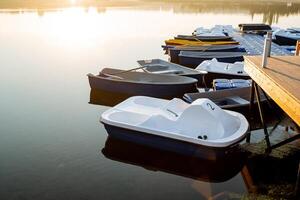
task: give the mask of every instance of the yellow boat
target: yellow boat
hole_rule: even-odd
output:
[[[230,45],[239,44],[238,42],[234,41],[195,41],[180,39],[170,39],[165,41],[166,45],[185,45],[196,46],[213,45]]]

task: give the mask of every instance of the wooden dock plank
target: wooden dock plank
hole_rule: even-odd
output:
[[[300,127],[300,56],[276,56],[268,58],[268,63],[266,68],[261,68],[261,64],[262,56],[245,56],[245,70],[256,83],[278,104]]]

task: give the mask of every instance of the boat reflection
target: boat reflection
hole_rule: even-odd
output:
[[[242,169],[245,163],[247,156],[245,153],[237,152],[222,158],[222,159],[212,161],[210,160],[206,160],[194,157],[180,155],[175,153],[160,150],[144,146],[108,137],[102,152],[107,158],[121,162],[138,166],[140,166],[148,170],[165,172],[171,174],[190,178],[207,182],[215,182],[215,183],[227,181],[239,173]]]
[[[114,106],[120,103],[133,95],[126,93],[111,92],[103,90],[95,89],[91,89],[90,92],[90,99],[89,103],[92,104],[106,106]],[[181,98],[183,95],[174,96],[174,95],[163,94],[164,96],[160,98],[162,98],[166,99]],[[142,94],[139,96],[151,96],[149,95],[142,95]],[[157,94],[153,93],[153,97],[154,96]]]
[[[117,93],[111,92],[95,89],[91,89],[90,92],[90,99],[89,103],[92,104],[106,106],[114,106],[123,101],[129,97],[130,97],[129,95]]]

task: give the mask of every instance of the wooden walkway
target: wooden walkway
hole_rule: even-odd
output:
[[[291,186],[290,189],[285,191],[291,197],[295,199],[300,196],[300,174],[299,151],[299,143],[297,143],[300,138],[299,128],[300,126],[300,56],[273,56],[268,58],[267,66],[263,68],[262,66],[262,56],[245,56],[245,70],[253,80],[251,96],[255,95],[258,100],[261,122],[264,128],[265,141],[266,143],[269,157],[273,155],[278,158],[280,157],[283,162],[277,161],[272,164],[283,169],[286,165],[286,170],[281,171],[295,171],[298,167],[298,174],[296,174],[296,179],[295,186]],[[295,124],[296,132],[292,135],[289,133],[285,134],[286,138],[275,144],[270,144],[275,142],[270,140],[269,135],[266,125],[265,125],[263,112],[269,112],[265,110],[261,110],[259,99],[259,87],[273,99],[290,118]],[[256,189],[249,170],[246,166],[242,173],[244,179],[249,190],[255,191]],[[243,147],[257,153],[261,148],[254,149],[255,145],[253,144],[246,143]],[[264,174],[274,175],[275,171],[268,169]],[[285,131],[281,130],[279,135],[283,135],[289,129],[285,128]],[[274,161],[274,159],[271,159],[264,164]],[[256,166],[261,162],[257,162],[251,167]],[[248,143],[250,140],[250,134],[247,139]],[[261,159],[266,161],[266,156]],[[278,187],[278,188],[282,188],[285,184]],[[274,131],[270,137],[274,136]],[[258,147],[262,147],[262,145],[256,145]],[[290,159],[282,159],[287,157]],[[262,168],[263,165],[257,168]],[[292,169],[291,166],[295,166]]]
[[[245,56],[245,70],[254,81],[268,94],[297,125],[300,126],[300,56],[273,56],[268,58],[268,62],[267,67],[263,68],[261,67],[262,57],[260,56]]]

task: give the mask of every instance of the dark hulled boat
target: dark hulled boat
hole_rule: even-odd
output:
[[[239,61],[244,61],[243,56],[247,54],[246,52],[206,52],[188,51],[180,51],[179,55],[179,64],[180,64],[184,66],[192,68],[195,68],[204,61],[206,60],[210,60],[214,58],[216,59],[220,62],[233,63]]]
[[[170,48],[167,49],[170,57],[170,60],[171,62],[179,64],[179,57],[180,51],[186,51],[205,52],[245,52],[245,49],[239,47],[239,45],[212,45],[208,46],[177,46]]]
[[[153,74],[149,73],[128,71],[109,68],[104,68],[98,75],[88,74],[89,82],[91,88],[130,97],[131,96],[141,95],[155,97],[164,98],[168,99],[176,97],[180,97],[184,95],[184,93],[197,91],[196,85],[198,81],[195,79],[188,77],[157,74]]]

